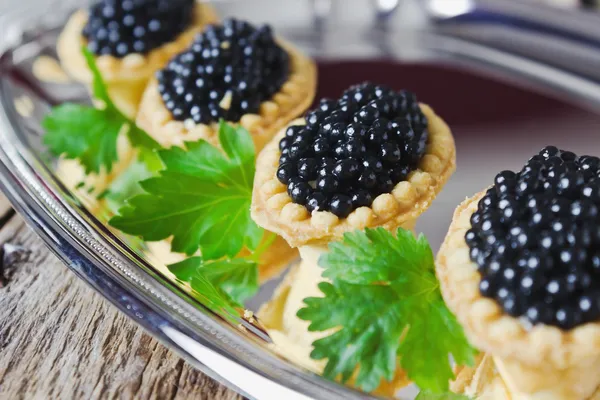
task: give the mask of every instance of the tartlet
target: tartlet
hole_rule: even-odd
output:
[[[504,380],[492,356],[488,354],[483,353],[478,356],[474,367],[460,366],[455,368],[455,373],[456,379],[450,384],[450,388],[453,392],[466,395],[472,398],[480,400],[527,400],[532,398],[528,394],[521,393],[509,383]],[[591,396],[583,400],[600,400],[600,387]]]
[[[280,151],[277,144],[285,135],[285,130],[280,131],[273,141],[265,147],[258,160],[253,193],[252,211],[254,220],[260,225],[280,235],[292,246],[296,247],[308,244],[322,244],[342,237],[343,233],[356,229],[380,226],[390,230],[400,226],[413,226],[417,217],[427,209],[456,168],[456,157],[454,139],[446,123],[427,105],[420,104],[421,110],[429,121],[428,129],[430,136],[426,151],[417,168],[408,175],[407,179],[397,183],[391,192],[381,194],[374,199],[371,207],[358,207],[345,218],[340,218],[328,211],[318,211],[311,213],[302,205],[295,204],[286,192],[286,186],[277,179],[276,175]],[[296,120],[289,125],[300,125],[304,121]]]
[[[123,114],[135,120],[141,98],[149,80],[157,70],[163,67],[170,58],[190,45],[197,33],[201,32],[205,25],[219,20],[211,5],[184,0],[191,4],[193,10],[189,25],[170,40],[142,54],[134,52],[125,55],[101,54],[96,55],[95,60],[105,82],[111,99]],[[112,180],[127,168],[136,156],[124,134],[120,134],[118,146],[118,158],[109,174],[104,170],[97,173],[86,174],[78,161],[65,159],[59,161],[57,172],[67,186],[77,194],[84,204],[93,212],[100,206],[96,198],[107,189]],[[72,78],[91,87],[92,76],[81,50],[83,46],[89,46],[88,40],[84,37],[83,32],[88,22],[91,10],[79,9],[71,16],[57,40],[57,54],[64,69]],[[97,8],[108,5],[112,7],[109,3],[98,2],[93,7]],[[151,0],[147,3],[157,4],[162,0]]]
[[[126,115],[132,118],[136,116],[139,103],[149,79],[175,55],[189,46],[196,34],[202,31],[206,25],[217,22],[218,17],[212,6],[204,3],[195,3],[193,7],[193,17],[187,29],[178,34],[170,41],[143,54],[134,52],[119,57],[109,54],[101,54],[96,56],[96,63],[106,83],[111,98],[117,107]],[[89,43],[82,33],[88,21],[89,11],[80,9],[71,16],[60,36],[57,43],[57,52],[62,65],[66,72],[78,81],[91,85],[92,77],[84,57],[81,52],[81,48]]]
[[[469,198],[457,208],[447,236],[440,250],[437,261],[437,273],[445,301],[458,318],[471,342],[481,350],[490,354],[506,382],[517,391],[533,399],[552,399],[577,400],[588,399],[600,386],[600,321],[586,312],[599,304],[587,303],[587,291],[598,285],[598,277],[593,273],[589,278],[585,268],[595,268],[584,259],[580,262],[561,257],[572,250],[578,251],[598,239],[577,239],[566,226],[569,222],[583,226],[589,222],[580,218],[579,204],[590,204],[591,210],[597,210],[596,192],[588,190],[597,186],[596,173],[600,160],[594,157],[576,157],[572,152],[561,152],[553,147],[548,147],[531,159],[519,174],[504,171],[498,175],[494,187]],[[538,227],[510,244],[517,257],[508,266],[494,249],[489,252],[473,250],[483,229],[500,238],[498,222],[481,228],[481,218],[473,214],[490,212],[503,201],[506,206],[512,199],[526,202],[524,207],[511,206],[514,210],[504,214],[502,224],[518,224],[522,219]],[[515,275],[513,265],[523,269],[516,287],[504,282]],[[527,184],[520,185],[533,174],[539,182],[530,181],[537,191],[527,192]],[[522,251],[530,252],[531,262],[520,263]],[[555,281],[556,274],[565,275],[565,286],[558,285]],[[509,181],[514,178],[517,183],[515,192],[510,191],[514,184]],[[499,248],[505,245],[501,240],[493,245]],[[494,271],[498,272],[498,282],[493,282]],[[572,290],[569,285],[571,273],[574,277]],[[498,292],[489,294],[492,283]],[[575,227],[578,232],[586,232],[584,227]],[[533,247],[519,247],[519,241]],[[561,207],[573,215],[562,214]],[[590,260],[595,260],[594,255],[590,254]],[[560,168],[567,169],[558,174]]]
[[[268,26],[255,27],[241,20],[227,19],[220,25],[211,26],[202,34],[198,36],[190,47],[172,60],[149,84],[143,96],[136,123],[164,147],[178,146],[183,148],[187,142],[203,139],[216,146],[220,146],[218,134],[220,117],[230,124],[243,126],[250,133],[257,151],[280,129],[307,109],[313,100],[316,89],[316,66],[311,60],[285,41],[274,38]],[[277,238],[261,259],[259,270],[261,281],[269,279],[276,275],[297,256],[297,251],[290,248],[285,241]],[[247,62],[250,57],[244,55],[250,45],[252,52],[264,54],[265,62],[259,65],[267,72],[250,82],[245,67],[258,65],[262,60]],[[211,75],[211,89],[199,88],[197,82],[209,81],[206,70],[212,66],[220,76]],[[181,258],[181,254],[158,253],[153,255],[157,260],[162,261]],[[219,52],[217,57],[209,58],[207,62],[203,55],[207,50]],[[176,85],[177,80],[187,79],[192,85]],[[244,108],[250,97],[256,103],[254,107]],[[241,84],[254,87],[254,91],[240,89]],[[206,115],[217,108],[217,115]],[[240,44],[248,39],[249,43],[244,47]],[[220,97],[215,99],[212,93],[220,93]],[[186,99],[188,95],[193,99],[190,104]],[[225,74],[228,68],[233,72]],[[187,109],[178,110],[180,106]],[[185,88],[186,93],[180,93]]]
[[[321,99],[318,109],[310,111],[303,119],[295,120],[266,146],[258,157],[251,210],[253,219],[261,226],[281,236],[293,247],[298,247],[302,261],[290,271],[272,298],[257,314],[273,340],[275,350],[283,356],[317,373],[322,372],[325,363],[310,359],[312,343],[331,332],[308,332],[308,321],[300,320],[296,315],[306,297],[323,296],[317,286],[323,279],[317,262],[320,255],[327,251],[327,244],[351,230],[380,226],[392,231],[398,228],[413,229],[418,216],[425,211],[455,169],[455,149],[453,137],[448,127],[428,106],[417,103],[412,93],[394,91],[384,86],[365,83],[348,88],[340,100]],[[408,379],[399,367],[393,382],[382,382],[375,393],[391,396],[399,388],[408,384]],[[356,172],[353,177],[344,173],[346,160],[363,160],[362,172]],[[323,149],[325,139],[344,147],[348,153],[333,148],[329,153]],[[353,157],[349,155],[356,143],[368,143],[370,147],[358,145],[364,152]],[[305,157],[321,158],[319,172],[308,171],[314,163]],[[374,165],[381,169],[375,183],[368,177]],[[373,158],[376,143],[379,147],[380,161]],[[406,145],[398,156],[395,147],[398,143]],[[313,149],[297,155],[298,146]],[[358,130],[363,135],[359,142],[354,142]],[[330,173],[341,182],[332,185]],[[331,163],[328,159],[334,153],[338,155]],[[402,138],[412,138],[404,143]],[[365,107],[377,108],[376,112]]]
[[[310,59],[301,53],[291,44],[279,39],[278,44],[289,54],[290,70],[289,78],[271,98],[261,102],[258,112],[244,114],[238,121],[234,121],[250,132],[254,141],[257,152],[283,127],[303,113],[313,101],[316,89],[316,67]],[[157,79],[152,79],[143,95],[137,119],[137,124],[144,129],[158,142],[164,147],[177,146],[183,146],[185,141],[194,141],[203,139],[218,147],[218,120],[207,123],[193,123],[176,120],[166,107],[158,89],[159,85]]]

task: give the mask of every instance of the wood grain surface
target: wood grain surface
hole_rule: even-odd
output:
[[[0,194],[0,351],[0,399],[157,399],[180,399],[235,400],[242,398],[196,370],[144,332],[73,274],[47,249],[43,243],[12,210],[6,199]]]

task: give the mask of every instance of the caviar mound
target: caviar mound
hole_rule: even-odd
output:
[[[411,223],[426,210],[455,170],[456,154],[454,139],[448,125],[426,104],[417,104],[427,121],[427,136],[424,153],[413,170],[401,181],[392,186],[390,191],[374,197],[370,206],[361,206],[352,210],[344,219],[329,211],[317,209],[309,211],[305,205],[295,203],[288,192],[289,185],[282,183],[278,171],[282,163],[281,156],[280,143],[286,136],[287,129],[294,126],[306,125],[306,119],[300,119],[293,121],[270,142],[258,156],[251,209],[253,219],[261,226],[281,236],[294,247],[310,244],[326,243],[342,236],[349,230],[380,226],[392,230]]]
[[[310,211],[329,211],[341,218],[345,218],[355,209],[362,206],[369,207],[378,195],[390,192],[396,184],[406,179],[417,166],[425,151],[428,138],[427,119],[421,111],[414,95],[407,91],[397,92],[385,86],[367,82],[347,88],[339,100],[322,99],[317,109],[310,111],[305,117],[305,125],[290,126],[278,145],[281,153],[277,175],[280,182],[288,186],[288,192],[293,202],[305,206]]]
[[[161,46],[173,40],[191,25],[193,17],[194,0],[125,0],[121,1],[103,0],[90,7],[88,20],[82,31],[83,36],[88,40],[87,47],[95,55],[109,55],[120,58],[132,53],[144,54]]]
[[[478,209],[471,217],[472,228],[467,232],[465,238],[470,250],[471,260],[476,263],[482,277],[479,287],[481,295],[497,300],[507,314],[516,317],[524,317],[534,324],[541,323],[570,329],[578,325],[600,319],[600,158],[588,156],[577,157],[574,153],[549,146],[531,158],[520,172],[504,171],[497,175],[493,186],[478,203]]]
[[[158,88],[165,106],[176,120],[182,121],[191,120],[197,124],[215,122],[222,118],[232,122],[238,122],[243,115],[257,113],[262,102],[269,99],[280,90],[289,77],[289,55],[275,40],[270,27],[266,25],[257,28],[244,21],[227,18],[222,25],[209,26],[202,34],[198,35],[191,47],[171,60],[165,69],[157,73]]]

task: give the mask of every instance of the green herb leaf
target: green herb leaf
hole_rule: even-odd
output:
[[[100,172],[101,167],[105,165],[107,172],[111,171],[113,162],[117,161],[117,138],[123,124],[121,120],[112,115],[100,110],[75,104],[64,104],[54,108],[52,112],[43,121],[43,126],[46,131],[44,140],[49,149],[55,154],[64,154],[68,158],[78,158],[84,167],[87,174],[94,172]]]
[[[334,333],[313,343],[314,347],[311,357],[318,360],[328,359],[324,375],[331,379],[341,378],[344,383],[359,369],[355,379],[357,386],[366,391],[373,391],[383,379],[392,380],[398,360],[411,379],[422,388],[438,393],[448,391],[448,383],[453,377],[449,357],[450,353],[457,363],[471,365],[474,361],[475,350],[470,346],[461,327],[443,302],[435,274],[433,254],[429,245],[424,237],[415,238],[410,231],[399,229],[395,236],[382,228],[351,232],[344,235],[343,241],[330,244],[328,252],[320,258],[319,263],[325,269],[323,275],[333,283],[321,283],[319,287],[325,297],[305,299],[306,307],[298,311],[298,317],[311,322],[309,330],[316,332],[339,327]]]
[[[204,305],[213,311],[224,317],[232,323],[236,323],[240,315],[240,306],[233,301],[228,294],[218,287],[212,284],[206,276],[199,274],[191,278],[191,285],[194,291],[194,296]]]
[[[471,400],[471,398],[465,395],[448,392],[444,393],[433,393],[425,391],[421,391],[414,400]]]
[[[187,150],[176,147],[158,152],[165,167],[158,177],[145,180],[140,184],[146,193],[132,198],[124,208],[120,210],[120,215],[109,221],[112,226],[126,233],[140,236],[149,241],[161,240],[172,236],[171,250],[192,255],[200,248],[205,260],[236,256],[244,246],[253,251],[260,242],[263,232],[250,217],[250,208],[255,158],[254,147],[249,133],[242,128],[233,128],[221,122],[219,137],[226,154],[204,140],[186,143]]]
[[[324,294],[325,298],[308,298],[304,300],[307,306],[298,312],[299,318],[313,322],[309,326],[309,331],[321,331],[342,326],[343,328],[329,336],[315,342],[311,357],[318,360],[326,358],[328,359],[323,375],[333,380],[340,375],[344,383],[353,375],[357,365],[361,366],[355,382],[366,391],[370,391],[378,387],[382,377],[391,381],[396,367],[397,353],[400,343],[399,339],[404,328],[400,320],[401,307],[398,296],[389,286],[373,285],[369,286],[357,285],[341,282],[334,284],[324,282],[319,284],[319,288]]]
[[[44,141],[52,153],[58,156],[63,154],[69,159],[79,159],[87,174],[100,172],[103,166],[109,173],[112,169],[112,165],[118,159],[117,146],[117,140],[120,132],[126,132],[132,146],[153,149],[161,148],[159,144],[120,112],[115,106],[109,97],[107,88],[95,63],[93,55],[84,47],[82,51],[94,78],[92,82],[94,96],[104,103],[104,107],[100,108],[68,103],[56,107],[44,118],[42,125],[46,131]]]
[[[140,184],[141,181],[148,179],[156,173],[149,169],[148,165],[143,159],[139,159],[132,163],[118,176],[112,182],[102,197],[105,200],[104,205],[109,216],[112,217],[117,214],[120,209],[125,205],[127,200],[144,192]]]
[[[102,101],[107,109],[116,109],[113,102],[110,98],[107,87],[104,81],[101,73],[96,64],[94,55],[88,50],[86,46],[82,46],[81,50],[84,57],[92,75],[92,92],[95,98]]]
[[[259,287],[257,263],[243,258],[228,259],[224,259],[213,261],[205,261],[200,257],[191,257],[181,262],[174,264],[168,266],[169,270],[181,281],[189,282],[196,291],[201,291],[195,287],[193,278],[199,275],[206,277],[213,285],[219,288],[229,295],[233,300],[239,304],[243,304],[245,300],[253,296],[257,292]]]

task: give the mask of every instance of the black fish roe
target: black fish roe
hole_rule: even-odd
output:
[[[494,185],[481,200],[471,219],[472,228],[466,233],[466,241],[470,249],[470,257],[476,263],[481,274],[480,291],[483,296],[495,299],[508,315],[525,318],[534,324],[541,323],[567,329],[600,319],[600,159],[596,157],[582,156],[550,146],[531,158],[520,172],[503,171],[496,176]]]
[[[317,108],[308,112],[305,117],[306,125],[289,127],[279,145],[281,152],[277,174],[278,179],[288,186],[288,192],[294,203],[303,205],[311,212],[315,210],[329,211],[341,218],[345,218],[355,209],[362,206],[370,206],[377,196],[391,191],[398,182],[405,180],[408,174],[415,169],[425,152],[428,137],[427,120],[421,111],[414,94],[407,91],[397,92],[387,87],[367,82],[347,88],[339,100],[322,99]]]
[[[258,112],[261,103],[271,98],[288,79],[289,69],[289,55],[275,41],[270,27],[266,25],[257,28],[244,21],[228,19],[221,25],[207,27],[203,33],[199,34],[191,47],[171,60],[165,69],[157,73],[160,94],[166,107],[177,120],[184,121],[190,119],[197,123],[210,123],[222,118],[228,121],[237,122],[245,114]]]
[[[89,10],[89,19],[83,30],[83,35],[88,41],[88,50],[97,55],[111,55],[120,58],[132,53],[139,53],[144,54],[166,43],[174,40],[177,36],[188,28],[192,21],[195,0],[103,0],[93,5]]]

